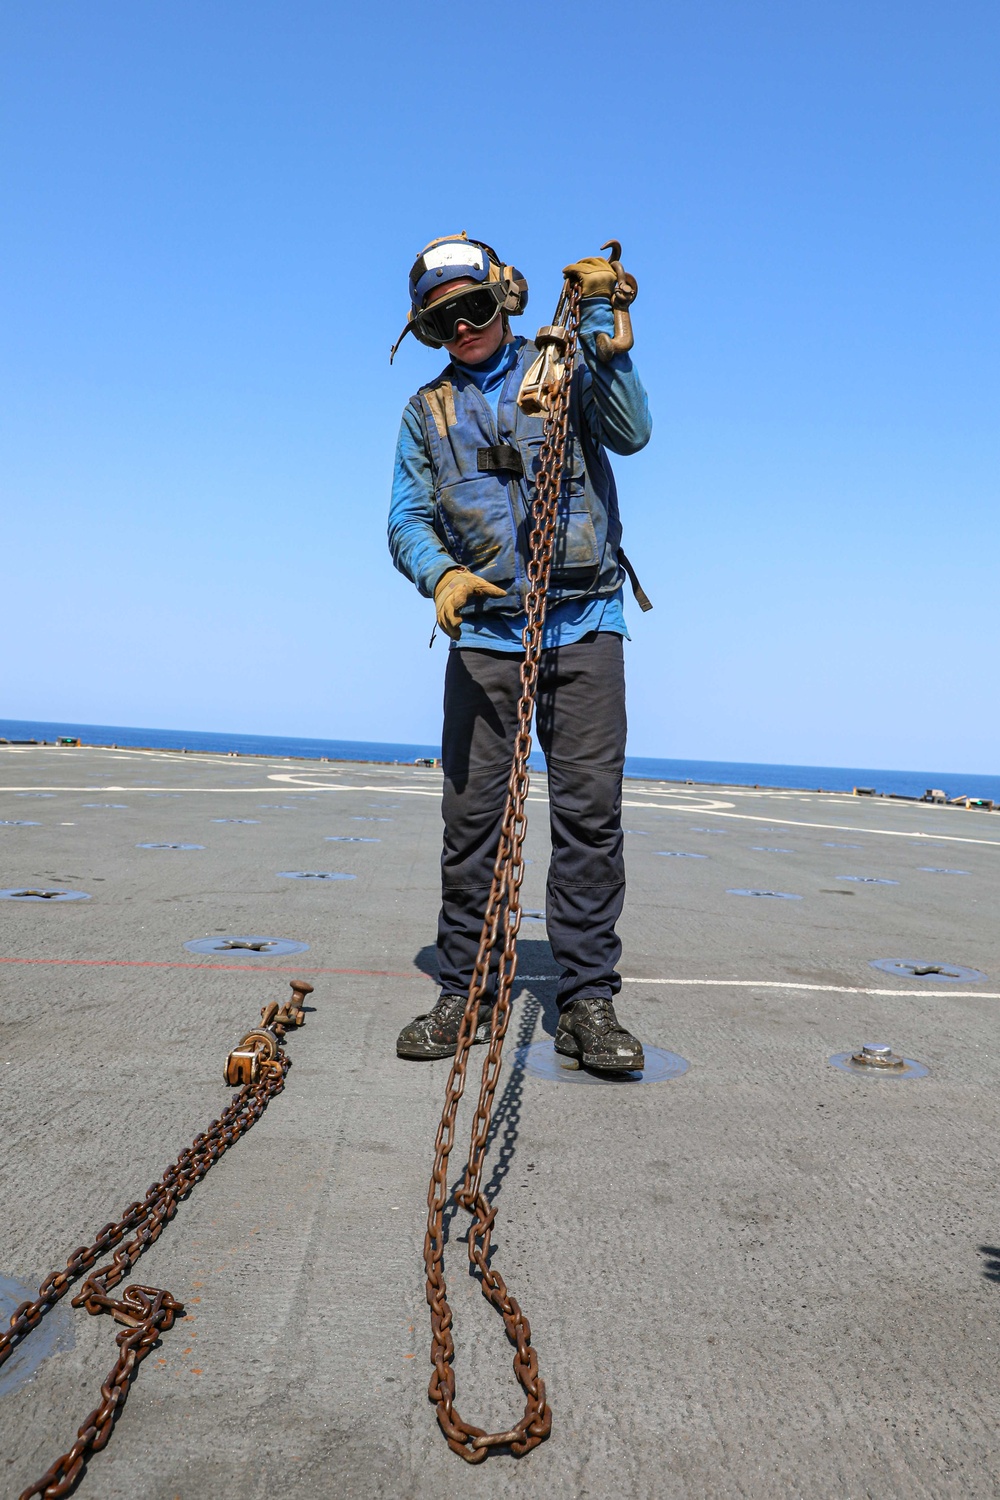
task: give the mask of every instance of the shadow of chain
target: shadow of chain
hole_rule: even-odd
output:
[[[542,1001],[534,994],[527,991],[514,1036],[508,1033],[507,1044],[514,1047],[514,1062],[503,1089],[495,1105],[486,1144],[488,1155],[499,1144],[489,1179],[484,1182],[482,1191],[487,1201],[493,1203],[505,1178],[509,1174],[515,1152],[521,1116],[525,1069],[517,1050],[530,1043],[542,1010]],[[454,1195],[464,1182],[464,1168],[453,1184],[441,1219],[446,1244],[458,1206]]]

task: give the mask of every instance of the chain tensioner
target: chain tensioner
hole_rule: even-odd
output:
[[[119,1220],[104,1225],[91,1244],[72,1251],[63,1270],[52,1272],[43,1280],[35,1300],[21,1303],[11,1317],[9,1330],[0,1335],[0,1366],[84,1272],[90,1272],[71,1302],[92,1314],[109,1313],[123,1328],[116,1338],[119,1354],[101,1389],[101,1401],[80,1426],[74,1445],[54,1462],[42,1477],[22,1491],[19,1500],[52,1500],[72,1494],[83,1475],[89,1456],[106,1447],[139,1365],[185,1308],[166,1290],[131,1283],[117,1298],[110,1295],[177,1212],[177,1207],[225,1151],[258,1120],[273,1097],[282,1090],[291,1061],[284,1052],[285,1032],[304,1023],[304,999],[314,988],[303,980],[292,980],[292,997],[281,1006],[272,1001],[261,1010],[261,1027],[248,1032],[227,1059],[224,1081],[240,1089],[223,1113],[207,1127],[148,1190],[143,1200],[132,1203]],[[123,1240],[132,1229],[136,1231],[103,1267],[91,1270],[100,1256]]]

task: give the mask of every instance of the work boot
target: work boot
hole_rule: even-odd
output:
[[[582,1066],[601,1072],[643,1071],[644,1055],[641,1042],[620,1025],[612,1002],[608,998],[589,996],[573,1002],[560,1015],[554,1041],[555,1051],[578,1059]]]
[[[441,997],[431,1012],[417,1017],[402,1029],[396,1044],[397,1056],[408,1059],[437,1059],[454,1055],[461,1023],[468,997],[464,994],[448,994]],[[492,1001],[480,1001],[477,1026],[473,1038],[473,1044],[488,1042],[491,1032]]]

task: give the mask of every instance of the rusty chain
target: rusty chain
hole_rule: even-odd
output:
[[[119,1220],[105,1224],[89,1246],[78,1247],[68,1258],[65,1269],[50,1273],[42,1282],[35,1300],[21,1303],[11,1317],[9,1330],[0,1335],[0,1367],[66,1292],[72,1282],[95,1265],[98,1258],[135,1230],[107,1264],[89,1274],[71,1304],[94,1314],[108,1313],[124,1327],[115,1340],[120,1354],[101,1388],[101,1401],[80,1426],[75,1444],[55,1461],[41,1478],[24,1490],[18,1500],[53,1500],[71,1494],[81,1479],[89,1456],[106,1447],[139,1365],[184,1308],[167,1290],[131,1284],[118,1299],[109,1295],[175,1215],[179,1204],[215,1163],[261,1116],[272,1098],[281,1091],[291,1062],[283,1050],[286,1030],[304,1024],[303,1001],[313,987],[302,980],[291,981],[293,995],[282,1007],[272,1001],[261,1010],[261,1026],[247,1033],[226,1060],[225,1082],[240,1089],[223,1113],[186,1148],[147,1191],[143,1200],[130,1204]]]
[[[532,724],[569,419],[571,390],[579,333],[579,285],[565,283],[553,324],[543,330],[557,362],[546,367],[554,378],[545,389],[546,413],[532,521],[520,699],[511,770],[497,854],[474,970],[446,1090],[445,1102],[436,1138],[434,1167],[428,1191],[428,1216],[424,1250],[426,1293],[431,1312],[433,1370],[428,1392],[437,1409],[438,1422],[451,1449],[471,1464],[484,1460],[490,1448],[506,1445],[519,1457],[548,1437],[552,1420],[527,1319],[501,1276],[489,1263],[492,1230],[496,1214],[482,1191],[481,1176],[516,971],[520,905]],[[503,946],[499,956],[491,1030],[463,1185],[455,1194],[456,1202],[474,1215],[468,1238],[470,1263],[478,1273],[484,1297],[500,1312],[515,1353],[512,1367],[526,1398],[523,1417],[508,1431],[490,1434],[462,1420],[455,1406],[454,1340],[443,1265],[444,1237],[443,1216],[447,1195],[447,1173],[458,1105],[464,1093],[467,1061],[502,920]]]

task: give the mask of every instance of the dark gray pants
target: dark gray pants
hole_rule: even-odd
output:
[[[622,951],[615,929],[624,902],[625,882],[621,806],[626,720],[622,637],[601,632],[570,645],[543,652],[536,709],[537,736],[547,761],[550,804],[551,853],[546,896],[547,931],[552,952],[562,971],[557,997],[560,1008],[583,996],[612,997],[621,987],[615,967]],[[445,685],[443,749],[445,832],[442,858],[442,903],[438,933],[438,960],[442,994],[467,992],[472,976],[504,810],[520,690],[520,653],[456,649],[449,652]]]

